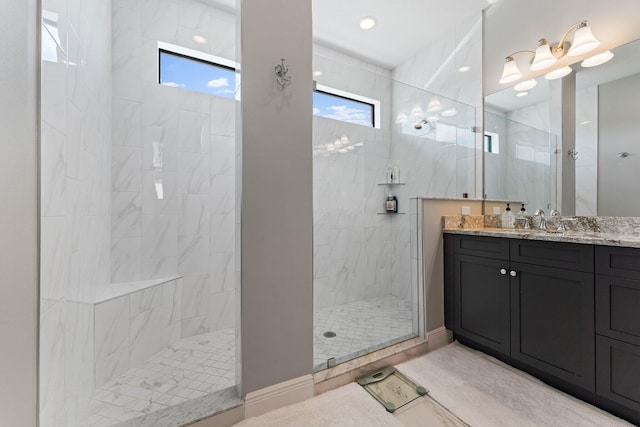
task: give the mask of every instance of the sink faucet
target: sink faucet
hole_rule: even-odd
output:
[[[539,209],[535,211],[534,216],[538,216],[540,219],[540,221],[538,227],[539,229],[546,230],[546,225],[545,214],[544,210],[540,209]]]

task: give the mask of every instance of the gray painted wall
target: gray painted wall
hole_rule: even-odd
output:
[[[0,424],[10,426],[35,426],[37,410],[37,341],[38,211],[38,135],[39,25],[38,12],[39,2],[35,0],[14,1],[2,0],[0,4],[0,26],[6,34],[0,39],[0,51],[9,61],[0,62],[0,124],[4,137],[0,146],[0,236],[0,339],[1,344],[0,361],[2,384],[0,388]]]
[[[313,344],[312,313],[312,228],[312,40],[311,1],[263,0],[243,0],[241,10],[242,68],[241,88],[242,92],[242,289],[241,337],[243,393],[248,393],[281,382],[311,373]],[[281,90],[275,83],[274,67],[284,57],[293,77],[291,84]]]
[[[599,86],[598,169],[598,196],[597,211],[600,216],[619,216],[640,215],[640,192],[638,188],[638,170],[640,166],[640,151],[638,147],[638,140],[640,133],[640,105],[638,101],[640,94],[640,73]],[[629,156],[625,158],[618,157],[618,152],[628,152]]]

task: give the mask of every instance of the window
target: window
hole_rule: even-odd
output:
[[[495,133],[489,132],[485,132],[484,137],[484,152],[489,153],[499,154],[499,135]]]
[[[380,102],[376,100],[342,91],[324,86],[318,85],[313,95],[313,114],[318,116],[369,127],[379,128],[380,117],[379,112]]]
[[[200,52],[164,43],[159,43],[159,83],[163,85],[180,88],[233,99],[236,99],[236,76],[234,64],[230,61]]]

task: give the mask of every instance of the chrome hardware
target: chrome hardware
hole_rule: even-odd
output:
[[[289,71],[289,66],[285,64],[285,59],[281,59],[281,63],[275,66],[276,82],[281,88],[290,83],[292,77],[287,75]]]
[[[551,217],[552,216],[560,216],[560,212],[556,209],[555,209],[550,212]]]
[[[517,276],[517,272],[513,270],[511,270],[510,273],[509,273],[511,277],[515,277]]]
[[[507,274],[507,270],[503,268],[501,270],[500,268],[500,272],[502,275],[506,275]]]
[[[540,209],[539,209],[535,211],[534,216],[538,216],[540,219],[540,221],[538,227],[539,229],[546,230],[546,225],[545,214],[544,210]]]

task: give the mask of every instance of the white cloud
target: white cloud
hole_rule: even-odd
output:
[[[170,82],[163,82],[162,85],[173,87],[177,87],[184,88],[185,86],[186,85],[182,83]]]
[[[313,115],[318,115],[320,113],[320,109],[316,108],[313,108]]]
[[[208,80],[207,86],[210,87],[217,88],[222,87],[226,87],[230,84],[227,78],[222,77],[217,79],[209,81]]]
[[[365,110],[354,108],[349,108],[343,105],[337,106],[331,106],[326,109],[331,111],[331,113],[322,116],[325,117],[350,123],[353,123],[367,126],[371,126],[370,121],[366,119],[367,117],[367,113]]]
[[[216,92],[218,93],[228,94],[235,93],[235,91],[231,89],[227,89],[218,91]]]

